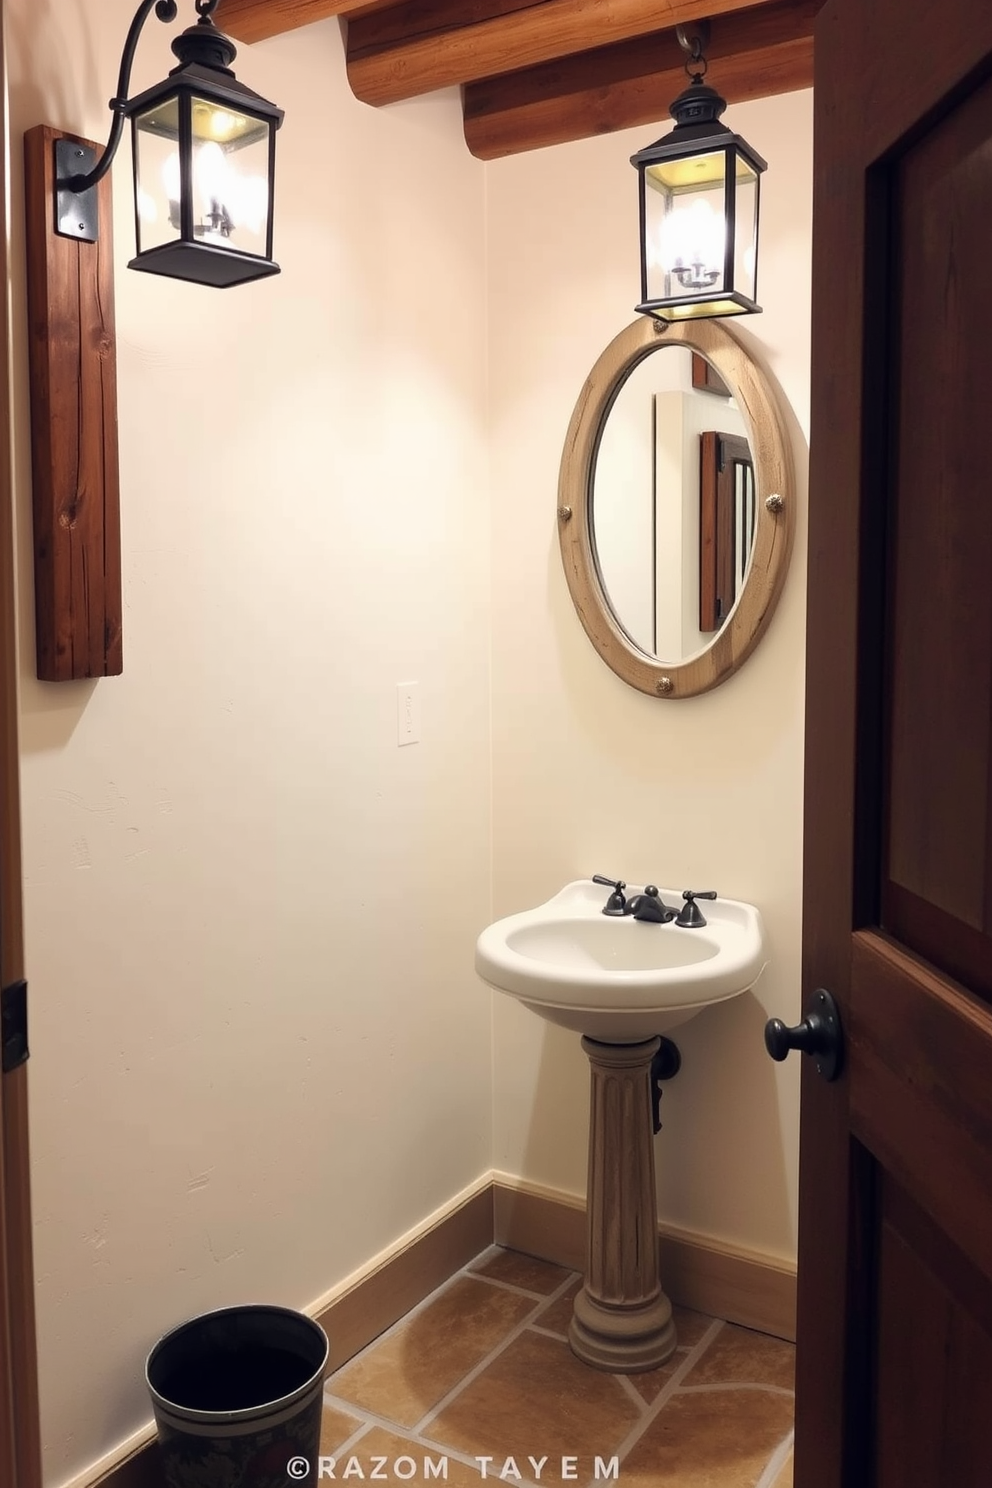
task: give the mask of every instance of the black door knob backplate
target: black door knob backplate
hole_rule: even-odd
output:
[[[843,1038],[839,1014],[835,1001],[829,992],[821,988],[813,994],[810,1010],[797,1026],[789,1028],[779,1019],[771,1019],[766,1023],[764,1035],[767,1051],[774,1060],[782,1062],[793,1048],[813,1055],[818,1073],[829,1082],[836,1079],[840,1071],[843,1052]]]

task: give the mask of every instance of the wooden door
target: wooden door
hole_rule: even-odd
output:
[[[992,1481],[992,474],[985,451],[992,406],[992,2],[984,0],[829,0],[818,18],[815,45],[814,305],[804,918],[804,1004],[824,986],[838,1001],[846,1042],[843,1073],[830,1084],[803,1060],[796,1466],[796,1488],[987,1488]]]
[[[37,1376],[28,1141],[27,1067],[23,1064],[0,1074],[0,1488],[42,1488]],[[0,360],[0,987],[6,988],[24,976],[20,860],[20,830],[17,719],[12,490],[8,365],[6,354]],[[10,345],[6,295],[0,297],[0,345]],[[0,238],[0,262],[3,285],[8,283],[4,233]],[[6,187],[3,177],[6,148],[0,151],[0,188]],[[0,76],[3,72],[3,29],[0,23]]]

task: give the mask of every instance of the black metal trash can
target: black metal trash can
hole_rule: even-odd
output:
[[[317,1483],[323,1385],[329,1351],[327,1339],[319,1325],[300,1313],[274,1306],[252,1305],[221,1309],[183,1323],[162,1337],[147,1356],[146,1378],[153,1404],[166,1481],[170,1488],[286,1488]]]

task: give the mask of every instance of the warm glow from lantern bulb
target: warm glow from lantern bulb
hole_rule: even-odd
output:
[[[264,230],[268,214],[268,183],[264,177],[256,175],[233,178],[231,185],[232,189],[229,206],[232,217],[236,225],[244,228],[254,235],[260,235]]]
[[[147,224],[154,224],[158,218],[158,209],[154,197],[147,191],[139,187],[136,198],[138,215],[141,221]]]
[[[166,158],[162,166],[162,182],[166,197],[170,202],[179,203],[181,187],[180,165],[178,152],[173,151]]]
[[[263,233],[268,215],[268,183],[264,176],[256,175],[240,175],[231,170],[227,154],[216,141],[205,141],[194,148],[193,165],[193,184],[196,207],[204,221],[215,220],[218,214],[226,218],[230,228],[243,228],[256,236]],[[178,152],[172,152],[163,163],[162,179],[166,197],[171,203],[178,204],[180,196],[180,168]],[[201,240],[224,246],[229,240],[225,234],[209,229],[200,233]],[[139,212],[145,220],[154,221],[154,202],[149,199],[152,215],[146,217],[143,203],[139,197]]]
[[[666,273],[677,275],[686,288],[704,287],[722,276],[726,242],[726,223],[723,214],[716,211],[707,200],[698,199],[687,206],[674,206],[663,219],[658,237],[656,261]]]
[[[215,140],[221,140],[229,138],[238,126],[239,122],[232,114],[222,110],[213,110],[210,116],[210,132]]]
[[[194,189],[204,209],[208,212],[225,199],[229,174],[223,150],[215,141],[206,141],[194,150],[194,163],[193,167]]]

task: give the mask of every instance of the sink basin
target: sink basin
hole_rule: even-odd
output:
[[[513,996],[546,1019],[600,1041],[614,1043],[634,1042],[664,1033],[694,1017],[704,1007],[741,994],[756,982],[766,963],[762,922],[758,910],[748,903],[720,898],[700,904],[707,922],[703,928],[694,929],[602,915],[607,891],[585,879],[570,883],[544,905],[496,921],[479,935],[476,950],[476,971],[490,985]],[[681,906],[681,891],[660,889],[665,904]]]

